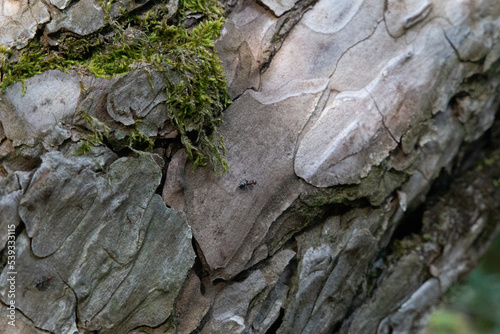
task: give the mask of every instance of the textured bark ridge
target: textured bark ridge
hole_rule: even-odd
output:
[[[232,104],[224,111],[222,128],[229,170],[221,176],[209,168],[194,168],[169,117],[168,80],[142,63],[123,76],[107,80],[76,71],[48,71],[8,87],[0,96],[0,236],[3,270],[0,276],[0,327],[11,333],[405,333],[417,333],[424,328],[431,308],[451,285],[472,269],[497,231],[500,206],[500,123],[494,121],[500,104],[500,4],[494,1],[381,1],[375,0],[226,1],[226,22],[216,46],[224,68]],[[22,49],[37,33],[53,46],[60,34],[88,35],[97,31],[123,10],[141,14],[156,4],[114,1],[106,9],[93,0],[68,1],[2,1],[0,9],[0,44]],[[7,235],[8,225],[16,225],[16,327],[9,326]],[[152,153],[128,148],[122,141],[139,133],[156,141]],[[87,134],[109,134],[103,144],[82,155],[77,155]],[[184,25],[192,24],[199,16],[188,11]],[[169,13],[177,11],[178,2],[169,1]]]

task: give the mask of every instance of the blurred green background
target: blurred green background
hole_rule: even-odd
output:
[[[495,239],[487,252],[480,262],[477,268],[463,281],[451,288],[444,297],[442,302],[434,312],[431,317],[425,334],[500,334],[500,233]]]

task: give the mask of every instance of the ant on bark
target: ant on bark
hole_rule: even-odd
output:
[[[36,281],[35,286],[39,291],[46,291],[52,278],[51,276],[42,276],[42,279]]]
[[[253,180],[247,181],[246,179],[239,184],[239,188],[243,190],[248,189],[250,189],[257,184],[257,181]]]

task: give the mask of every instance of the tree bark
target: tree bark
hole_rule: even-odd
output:
[[[420,333],[425,328],[430,311],[449,287],[473,269],[499,229],[500,197],[500,123],[494,120],[500,104],[500,20],[500,5],[493,1],[271,1],[225,1],[225,25],[215,46],[225,72],[231,105],[223,112],[221,131],[229,170],[221,176],[209,168],[194,168],[169,112],[170,86],[158,70],[141,63],[125,75],[111,79],[97,78],[79,69],[70,72],[48,71],[8,87],[0,96],[0,238],[3,271],[0,277],[1,325],[12,333]],[[18,11],[3,5],[1,14],[10,27],[0,42],[10,47],[25,47],[37,31],[52,48],[74,35],[90,36],[109,24],[106,14],[119,19],[119,5],[139,15],[156,8],[157,4],[116,2],[106,11],[90,0],[21,3]],[[155,140],[153,152],[128,149],[117,142],[140,134]],[[85,155],[75,155],[87,134],[112,133]],[[189,27],[199,20],[201,14],[187,11],[183,24]],[[9,245],[15,245],[15,266],[10,268]],[[15,328],[10,323],[10,301],[14,300]],[[169,1],[169,21],[179,3]],[[29,5],[34,14],[30,23],[23,12]],[[134,38],[139,35],[133,27],[126,30]],[[94,18],[80,16],[94,9]],[[15,297],[8,296],[14,285]]]

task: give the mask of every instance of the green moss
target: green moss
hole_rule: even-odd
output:
[[[104,145],[104,141],[109,135],[110,128],[105,124],[101,122],[87,113],[83,112],[81,117],[86,120],[90,126],[92,134],[87,135],[86,140],[81,140],[81,145],[76,152],[76,155],[82,155],[87,153],[92,150],[94,146]]]
[[[150,138],[143,134],[136,128],[133,130],[128,138],[128,144],[129,148],[136,150],[146,151],[147,152],[151,152],[153,149],[154,145],[154,141]]]
[[[109,13],[112,3],[116,2],[116,0],[98,0],[98,5],[105,10],[106,13]]]
[[[1,64],[2,80],[0,84],[0,88],[4,93],[6,88],[16,82],[24,80],[48,70],[55,69],[64,70],[78,64],[74,59],[65,59],[61,57],[56,53],[43,52],[40,42],[37,40],[33,40],[27,47],[21,50],[16,61],[11,63],[8,58],[14,53],[6,48],[0,45],[0,58],[4,59]],[[23,90],[25,90],[24,82],[23,84]]]
[[[179,0],[179,12],[181,16],[185,16],[187,10],[188,11],[194,13],[202,13],[209,19],[217,19],[223,16],[224,12],[223,13],[223,8],[219,2],[215,0]]]
[[[169,118],[174,127],[178,130],[189,157],[195,166],[204,166],[211,163],[216,171],[226,172],[228,166],[224,157],[225,151],[223,139],[217,130],[221,124],[222,112],[230,102],[227,94],[225,76],[214,46],[215,39],[219,37],[224,22],[222,5],[217,0],[179,0],[178,18],[182,18],[189,12],[203,14],[204,20],[197,26],[188,30],[182,24],[170,25],[163,20],[168,11],[166,6],[160,6],[140,17],[127,14],[121,21],[113,21],[109,19],[110,25],[103,30],[83,38],[67,35],[62,37],[57,51],[44,51],[39,41],[34,41],[26,48],[20,52],[18,60],[9,62],[12,52],[5,48],[0,48],[0,68],[2,75],[0,87],[3,91],[10,85],[18,81],[22,81],[50,69],[89,71],[95,76],[109,79],[131,71],[137,63],[147,67],[151,71],[163,73],[167,88],[165,92],[169,106]],[[153,139],[145,138],[138,130],[133,130],[129,145],[150,148]],[[103,140],[93,132],[82,150],[87,150],[91,144],[99,144]],[[109,8],[111,1],[101,2],[104,7]]]
[[[86,139],[80,140],[81,144],[74,155],[81,155],[86,154],[91,151],[93,147],[103,145],[107,142],[111,142],[110,133],[111,129],[104,123],[93,117],[87,113],[82,112],[82,118],[87,121],[90,128],[91,133],[87,135]],[[140,132],[137,128],[137,124],[141,122],[140,120],[136,120],[129,134],[124,141],[125,143],[120,144],[120,148],[127,147],[133,150],[139,151],[152,152],[154,145],[154,140]]]
[[[91,56],[93,51],[100,45],[100,41],[96,38],[89,39],[85,38],[77,38],[74,36],[64,36],[62,40],[61,44],[59,48],[59,52],[67,59],[71,59],[77,62],[81,62],[84,61]]]
[[[3,79],[4,73],[8,72],[9,64],[9,58],[12,54],[12,51],[8,48],[0,44],[0,83],[2,83],[4,78]]]
[[[208,161],[215,166],[221,166],[223,171],[227,170],[227,163],[223,157],[225,150],[223,140],[217,129],[221,124],[222,112],[229,103],[223,69],[216,55],[213,43],[214,39],[218,37],[224,21],[220,19],[202,23],[190,31],[180,29],[174,32],[177,45],[183,45],[183,48],[173,48],[167,51],[165,61],[157,64],[172,69],[176,69],[181,79],[179,83],[169,82],[167,104],[173,107],[170,117],[181,135],[181,140],[186,149],[191,160],[197,165],[204,166]]]

